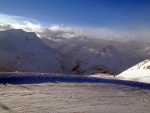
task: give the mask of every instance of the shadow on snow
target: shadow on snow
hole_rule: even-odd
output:
[[[68,83],[104,83],[120,85],[124,85],[128,86],[135,87],[143,89],[147,89],[150,90],[150,84],[146,83],[137,82],[129,81],[120,80],[112,79],[97,78],[91,77],[76,76],[72,76],[68,75],[68,76],[47,75],[41,76],[43,75],[38,76],[34,75],[25,76],[19,75],[21,76],[14,76],[10,75],[6,74],[8,75],[0,75],[0,84],[12,84],[16,85],[21,84],[33,84],[48,83],[48,82],[51,83],[57,83],[61,82]]]

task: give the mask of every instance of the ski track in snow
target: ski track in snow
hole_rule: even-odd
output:
[[[54,79],[54,74],[50,75],[47,74],[39,76],[38,74],[35,74],[36,77],[31,76],[33,73],[24,74],[16,76],[17,74],[8,75],[8,73],[2,75],[2,72],[0,80],[1,81],[0,88],[0,113],[150,113],[150,91],[149,84],[134,82],[122,81],[118,80],[118,81],[108,79],[88,77],[68,76],[55,75]],[[33,79],[31,83],[26,83],[27,81],[22,82],[24,83],[18,82],[7,82],[11,80],[13,81],[18,80],[22,80],[24,79],[28,80]],[[48,76],[50,81],[34,82],[38,79],[42,81],[44,77],[46,80]],[[5,77],[5,83],[2,83]]]

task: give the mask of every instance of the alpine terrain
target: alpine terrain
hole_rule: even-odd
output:
[[[45,44],[39,39],[35,33],[31,32],[26,32],[20,29],[11,29],[13,30],[1,31],[0,32],[0,71],[4,72],[6,71],[10,71],[16,72],[14,71],[29,72],[51,72],[56,73],[61,70],[60,69],[58,58],[58,54],[60,54],[55,49],[51,48]]]
[[[126,70],[120,74],[116,76],[116,78],[121,79],[135,81],[143,82],[150,83],[150,59],[147,59],[141,62]]]

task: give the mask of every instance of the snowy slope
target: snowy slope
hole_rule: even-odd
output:
[[[36,72],[34,71],[43,72],[56,72],[60,71],[60,67],[58,59],[59,54],[58,53],[56,50],[51,48],[44,43],[37,37],[35,33],[30,32],[26,32],[22,30],[18,29],[11,29],[13,30],[1,31],[0,32],[0,68],[6,67],[7,68],[11,68],[13,72],[14,71],[29,71]]]
[[[150,83],[150,59],[146,59],[148,60],[145,60],[132,67],[127,70],[116,76],[116,78],[121,79],[130,80],[144,82]]]

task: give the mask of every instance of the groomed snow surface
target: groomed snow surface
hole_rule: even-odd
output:
[[[0,113],[149,113],[150,111],[149,104],[150,106],[150,85],[148,84],[136,82],[132,82],[117,80],[112,79],[114,78],[100,78],[84,76],[62,75],[55,74],[29,73],[0,73]]]

